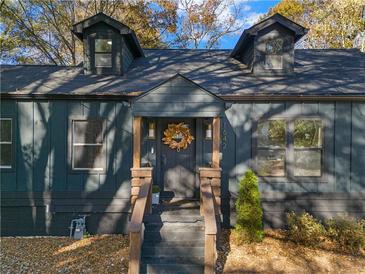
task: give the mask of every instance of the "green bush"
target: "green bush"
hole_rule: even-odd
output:
[[[365,220],[361,220],[359,221],[352,217],[345,215],[341,215],[331,219],[326,222],[327,228],[327,234],[329,238],[337,244],[338,248],[346,251],[355,252],[360,250],[360,249],[365,247]]]
[[[248,170],[245,174],[244,178],[240,181],[239,188],[238,198],[235,205],[236,206],[237,220],[235,230],[239,242],[258,242],[262,241],[264,235],[262,221],[263,213],[260,202],[260,194],[258,186],[258,179],[252,170]]]
[[[152,193],[159,193],[160,191],[160,187],[157,185],[153,185],[152,188]]]
[[[287,234],[288,239],[296,243],[302,244],[308,246],[315,246],[321,243],[321,242],[325,236],[325,229],[323,225],[316,219],[308,213],[303,213],[299,215],[293,212],[289,212],[287,216],[288,227]]]

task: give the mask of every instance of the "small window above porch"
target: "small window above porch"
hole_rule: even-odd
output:
[[[134,116],[155,117],[216,117],[221,115],[227,107],[225,101],[219,97],[195,83],[191,80],[180,74],[177,74],[170,78],[143,94],[137,97],[132,103],[132,112]]]

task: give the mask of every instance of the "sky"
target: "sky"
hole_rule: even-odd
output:
[[[240,16],[244,22],[243,29],[233,34],[223,37],[220,42],[219,48],[226,49],[232,49],[235,45],[244,29],[249,27],[253,25],[257,20],[260,16],[268,12],[270,8],[274,7],[281,0],[240,0],[242,9],[242,16]]]

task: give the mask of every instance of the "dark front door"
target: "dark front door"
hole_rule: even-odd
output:
[[[193,140],[191,144],[185,149],[178,151],[176,149],[172,149],[161,141],[160,145],[161,149],[160,158],[161,156],[160,181],[161,179],[163,189],[162,196],[178,198],[192,198],[196,197],[197,191],[196,187],[195,170],[196,161],[195,156],[195,146],[196,140]],[[190,129],[191,134],[196,138],[195,133],[195,119],[162,119],[160,128],[162,138],[164,130],[168,127],[169,123],[174,123],[184,122]]]

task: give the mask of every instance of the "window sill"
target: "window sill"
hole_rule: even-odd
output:
[[[15,167],[13,166],[0,166],[0,172],[3,173],[14,173],[15,171]]]
[[[76,169],[70,168],[69,171],[70,174],[105,174],[107,173],[106,169],[85,169],[87,168],[83,169]]]

